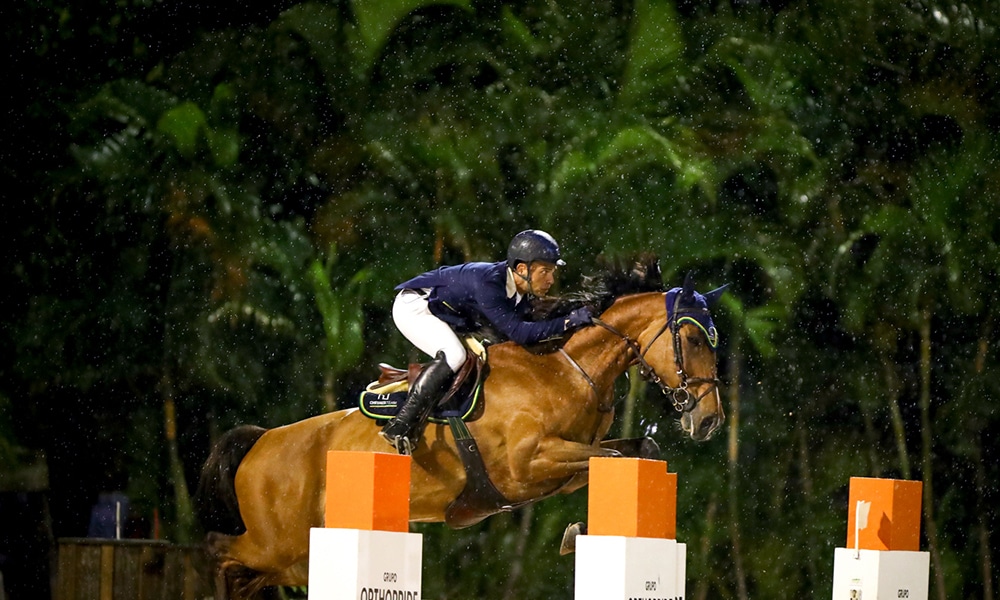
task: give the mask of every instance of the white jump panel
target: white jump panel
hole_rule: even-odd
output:
[[[329,528],[311,528],[310,536],[308,600],[421,600],[422,535],[406,532]]]
[[[834,575],[832,600],[927,600],[929,583],[929,553],[914,551],[857,550],[836,547],[834,561]]]
[[[685,600],[686,559],[686,544],[671,539],[591,535],[581,535],[576,538],[575,563],[575,600]]]

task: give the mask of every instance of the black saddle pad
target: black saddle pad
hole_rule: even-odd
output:
[[[376,382],[371,384],[360,394],[359,407],[362,413],[371,418],[378,420],[386,420],[396,416],[406,399],[408,394],[405,383],[380,386]],[[451,417],[458,417],[464,420],[474,412],[480,395],[481,385],[477,385],[471,392],[464,389],[457,392],[443,404],[436,406],[429,420],[442,423]]]

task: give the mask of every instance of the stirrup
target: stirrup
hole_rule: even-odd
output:
[[[392,436],[380,430],[379,435],[391,445],[392,445],[399,455],[411,456],[415,447],[415,441],[411,440],[407,435]]]

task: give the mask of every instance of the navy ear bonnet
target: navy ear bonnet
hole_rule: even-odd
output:
[[[711,316],[710,308],[718,299],[728,286],[728,284],[703,295],[693,290],[687,291],[680,287],[670,289],[665,295],[665,299],[668,321],[676,328],[685,323],[695,324],[705,335],[713,352],[717,348],[719,339],[718,333]],[[677,301],[678,293],[681,294],[679,305]],[[673,314],[676,305],[678,314]]]

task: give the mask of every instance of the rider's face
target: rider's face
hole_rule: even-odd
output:
[[[554,285],[557,266],[552,263],[541,261],[533,261],[530,266],[530,272],[528,264],[520,263],[517,266],[517,271],[524,277],[528,277],[528,282],[520,278],[516,278],[516,283],[519,293],[524,294],[530,292],[539,297],[547,295],[550,288]]]

